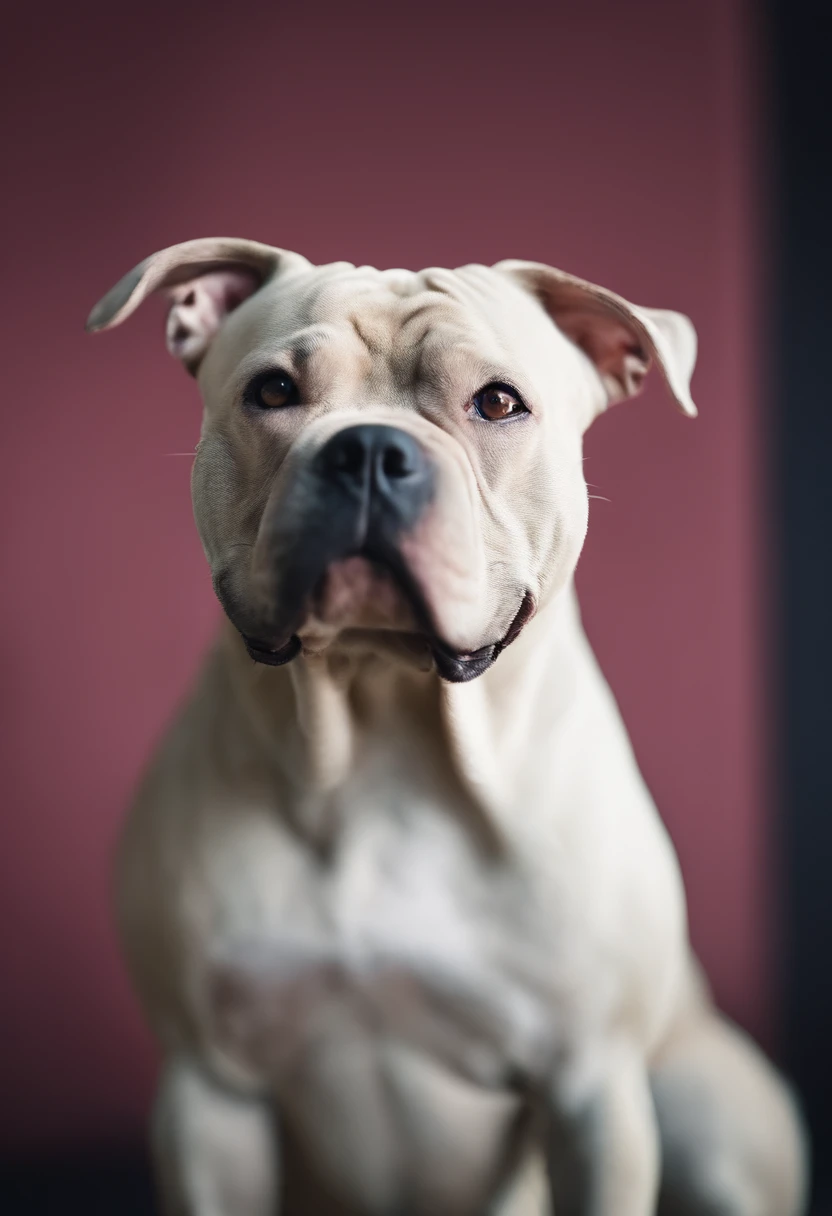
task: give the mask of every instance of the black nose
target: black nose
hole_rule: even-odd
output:
[[[338,432],[323,447],[318,458],[320,472],[328,483],[340,491],[367,504],[370,514],[383,517],[401,526],[412,525],[431,495],[433,486],[433,467],[426,453],[416,439],[401,429],[383,425],[357,425]]]

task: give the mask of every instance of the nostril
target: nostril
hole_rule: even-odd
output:
[[[332,448],[329,453],[329,466],[334,471],[354,476],[362,474],[366,464],[367,451],[365,443],[359,438],[355,436],[347,436],[337,445]]]
[[[404,448],[396,444],[387,444],[383,450],[381,464],[383,474],[389,479],[399,479],[409,476],[413,471],[410,455]]]

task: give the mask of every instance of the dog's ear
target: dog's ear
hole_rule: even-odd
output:
[[[165,292],[170,301],[166,327],[167,348],[194,373],[213,338],[228,314],[279,272],[290,267],[308,268],[310,264],[299,255],[246,239],[209,238],[193,240],[169,247],[148,257],[126,275],[95,305],[87,321],[87,330],[93,332],[113,327],[128,318],[150,293]]]
[[[638,394],[653,360],[657,364],[678,407],[688,416],[695,417],[698,412],[690,394],[690,382],[696,359],[697,342],[695,329],[689,319],[681,313],[636,306],[610,291],[543,264],[516,260],[498,262],[494,269],[508,274],[539,299],[559,329],[592,360],[605,387],[609,404]]]

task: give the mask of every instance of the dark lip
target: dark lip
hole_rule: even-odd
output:
[[[428,643],[437,673],[448,683],[463,683],[474,679],[485,672],[496,660],[505,648],[515,640],[535,611],[536,605],[533,594],[527,589],[523,595],[518,609],[505,635],[494,643],[482,647],[472,652],[462,653],[447,645],[439,636],[420,590],[408,568],[397,551],[388,548],[384,553],[364,547],[351,555],[365,557],[392,575],[411,605],[418,627],[418,634]],[[277,647],[272,647],[260,640],[240,632],[249,655],[256,662],[276,667],[289,663],[302,652],[302,643],[296,632],[291,631],[287,640]],[[315,586],[309,591],[314,599]]]
[[[242,638],[250,657],[255,661],[266,665],[278,667],[286,664],[296,657],[302,649],[302,644],[297,634],[292,634],[287,642],[276,649],[269,648],[264,644],[246,635],[241,633]]]

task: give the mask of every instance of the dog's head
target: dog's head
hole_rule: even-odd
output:
[[[609,403],[636,394],[654,361],[683,413],[696,414],[688,389],[697,347],[691,322],[677,313],[640,308],[603,289],[541,264],[516,261],[451,270],[385,271],[343,263],[315,266],[299,255],[245,240],[189,241],[149,257],[123,279],[94,307],[87,328],[101,330],[124,321],[151,291],[168,296],[167,346],[199,380],[206,410],[192,478],[196,519],[219,599],[255,660],[276,665],[336,643],[398,652],[435,667],[446,680],[465,681],[485,671],[540,604],[559,592],[573,573],[586,531],[588,501],[582,469],[582,436],[587,426]]]

